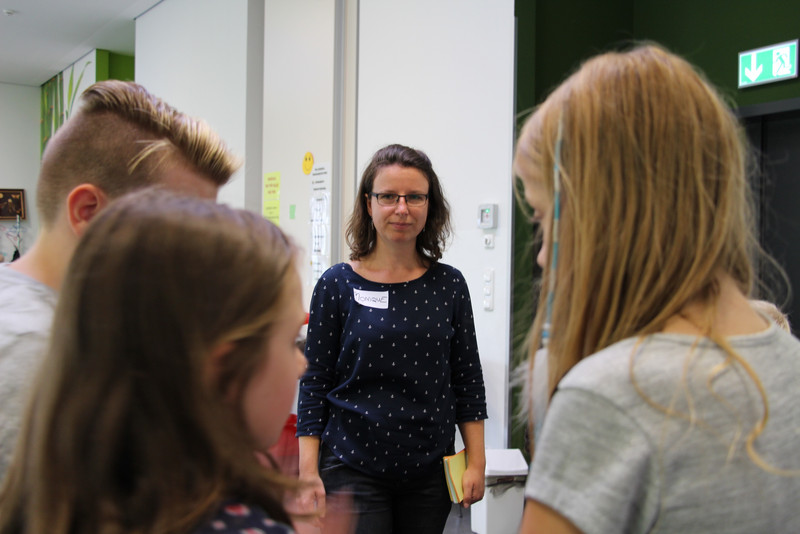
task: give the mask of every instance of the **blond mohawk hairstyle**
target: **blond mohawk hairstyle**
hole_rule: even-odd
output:
[[[82,97],[82,103],[87,112],[112,112],[153,133],[163,137],[163,142],[172,142],[202,173],[210,176],[216,185],[223,185],[240,164],[229,153],[224,143],[205,121],[187,116],[148,92],[140,85],[130,82],[111,80],[97,83],[88,88]]]
[[[44,225],[52,225],[68,192],[81,183],[90,183],[98,186],[113,198],[137,189],[156,184],[174,165],[181,164],[192,168],[216,186],[224,185],[241,164],[206,122],[181,113],[134,82],[110,80],[93,84],[82,95],[76,112],[48,143],[43,156],[37,195],[37,203]]]

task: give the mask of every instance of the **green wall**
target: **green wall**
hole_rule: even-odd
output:
[[[125,81],[135,81],[135,71],[134,67],[135,63],[135,58],[132,56],[114,53],[109,53],[109,79],[113,79]]]
[[[100,81],[114,79],[112,80],[134,81],[134,56],[125,55],[104,50],[98,49],[97,50],[96,81]]]
[[[705,73],[711,82],[732,98],[738,106],[768,103],[800,96],[800,79],[796,79],[738,90],[738,52],[800,38],[800,1],[775,0],[518,0],[516,9],[518,18],[517,94],[519,111],[540,102],[584,60],[603,51],[622,48],[636,41],[655,41],[687,59]]]
[[[637,0],[635,4],[633,21],[636,37],[656,41],[684,57],[703,71],[712,83],[733,99],[738,107],[774,102],[800,96],[800,80],[795,79],[738,90],[738,52],[800,38],[800,2],[782,0]]]

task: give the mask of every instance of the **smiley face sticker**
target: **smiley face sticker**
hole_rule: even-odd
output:
[[[303,159],[302,168],[304,174],[309,175],[313,169],[314,159],[313,154],[309,152],[306,152]]]

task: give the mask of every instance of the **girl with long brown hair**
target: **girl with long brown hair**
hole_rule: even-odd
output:
[[[145,190],[114,202],[91,223],[72,258],[59,300],[49,352],[39,375],[15,455],[0,496],[0,531],[4,534],[192,533],[235,532],[256,527],[267,533],[290,533],[289,518],[282,505],[283,491],[296,485],[258,460],[278,438],[292,404],[305,360],[294,344],[304,317],[294,244],[275,226],[256,214],[197,199],[174,196],[162,190]]]

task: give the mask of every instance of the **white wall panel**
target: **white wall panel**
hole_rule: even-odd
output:
[[[259,32],[257,40],[248,39],[248,31],[255,31],[248,27],[248,7],[254,0],[164,0],[136,19],[136,38],[135,57],[136,81],[181,111],[205,120],[218,132],[237,156],[244,158],[244,166],[220,192],[219,201],[237,207],[245,207],[245,180],[260,180],[261,155],[259,150],[247,152],[248,119],[260,122],[262,116],[249,117],[247,107],[248,83],[257,85],[251,90],[261,94],[262,77],[248,77],[248,54],[260,55],[263,44],[260,33],[264,19],[259,20],[255,30]]]
[[[38,231],[38,215],[35,206],[35,195],[39,169],[40,125],[40,88],[0,83],[0,116],[2,124],[0,128],[0,189],[25,189],[27,219],[20,222],[20,232],[22,237],[21,250],[24,253],[34,240]],[[6,263],[12,259],[14,248],[13,244],[5,235],[6,231],[16,232],[16,221],[0,221],[0,251]]]
[[[313,287],[310,267],[311,235],[310,216],[311,176],[303,171],[303,156],[309,151],[313,156],[315,166],[327,165],[334,183],[333,154],[334,59],[335,2],[314,0],[267,0],[265,9],[264,104],[263,173],[279,172],[281,180],[280,203],[280,226],[302,247],[301,271],[305,304],[309,302]],[[330,245],[339,238],[329,235]],[[330,263],[335,263],[339,258],[332,257]]]

